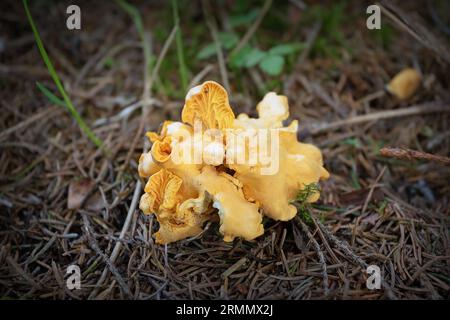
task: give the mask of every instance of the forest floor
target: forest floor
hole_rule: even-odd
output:
[[[449,60],[436,43],[448,48],[448,28],[442,27],[438,13],[449,12],[447,2],[403,1],[401,18],[415,19],[406,27],[383,14],[381,31],[366,29],[366,4],[360,1],[347,1],[318,5],[316,1],[250,2],[221,1],[208,8],[183,2],[178,9],[180,37],[170,36],[175,23],[171,2],[134,3],[143,20],[114,1],[77,1],[82,11],[82,30],[66,30],[66,1],[31,1],[30,9],[47,51],[71,100],[83,119],[109,150],[106,154],[85,135],[69,112],[38,89],[37,82],[60,97],[39,53],[21,1],[2,1],[0,12],[0,298],[5,299],[220,299],[449,299],[450,279],[449,220],[450,166],[440,160],[386,157],[379,152],[382,147],[402,147],[446,157],[450,152]],[[299,138],[320,148],[331,179],[321,182],[321,199],[290,222],[265,221],[265,234],[253,241],[224,242],[215,222],[199,237],[167,245],[156,245],[152,236],[159,226],[154,216],[144,216],[135,204],[142,190],[136,165],[144,146],[145,130],[157,130],[162,120],[179,120],[187,89],[206,80],[228,82],[230,101],[236,114],[250,112],[269,90],[289,97],[291,119],[299,119]],[[233,49],[240,44],[267,51],[280,44],[287,44],[282,72],[242,64],[229,58]],[[422,75],[422,84],[412,98],[402,102],[384,90],[390,78],[406,67],[418,68]],[[66,287],[67,267],[76,264],[81,269],[81,289],[71,291]],[[379,266],[382,278],[381,289],[370,290],[366,286],[369,265]],[[213,42],[212,29],[220,35],[226,62],[222,63],[207,48]],[[423,37],[422,27],[436,37]],[[216,13],[205,20],[204,11]],[[243,36],[253,28],[248,40]]]

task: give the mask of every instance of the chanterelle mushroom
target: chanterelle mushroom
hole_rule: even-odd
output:
[[[228,178],[226,173],[217,173],[215,169],[210,166],[205,166],[198,178],[200,186],[213,197],[213,207],[217,209],[220,219],[221,226],[220,231],[224,236],[224,241],[231,241],[236,237],[242,237],[248,240],[254,239],[263,233],[262,216],[258,210],[258,206],[246,200],[242,191],[242,186],[236,185],[233,180]]]
[[[206,128],[215,129],[219,129],[230,128],[233,124],[234,118],[234,114],[229,104],[228,95],[225,89],[217,83],[213,81],[208,81],[200,85],[190,89],[186,97],[184,107],[182,111],[182,121],[193,126],[195,119],[199,119]]]
[[[387,84],[386,88],[390,93],[394,95],[398,98],[402,100],[407,99],[413,95],[419,87],[421,82],[422,77],[418,71],[414,69],[410,68],[406,68],[394,76],[391,81]]]
[[[287,127],[282,127],[282,121],[289,117],[287,98],[271,92],[267,94],[257,107],[259,118],[255,119],[249,118],[245,115],[239,115],[236,125],[242,128],[251,127],[269,127],[279,132],[279,146],[280,162],[278,172],[272,175],[260,175],[258,171],[249,170],[249,166],[240,164],[231,166],[236,172],[235,177],[243,183],[244,195],[260,202],[265,214],[273,219],[286,221],[292,219],[297,213],[295,206],[290,203],[304,186],[317,181],[328,178],[329,174],[323,167],[321,152],[313,145],[297,142],[297,120]],[[308,200],[312,202],[318,199],[319,194],[315,193]]]
[[[220,218],[220,231],[226,241],[232,241],[236,236],[251,240],[263,234],[262,215],[285,221],[293,218],[297,212],[291,202],[306,185],[328,178],[329,173],[324,169],[320,150],[312,145],[297,141],[297,120],[285,127],[282,123],[290,116],[287,97],[269,92],[257,106],[259,118],[251,118],[245,114],[235,117],[228,100],[228,95],[225,89],[216,82],[208,81],[188,91],[182,114],[182,122],[165,121],[159,133],[150,131],[147,135],[153,144],[150,152],[142,154],[139,160],[139,173],[142,178],[149,178],[139,205],[144,214],[155,214],[160,226],[155,238],[158,243],[168,243],[198,235],[206,221]],[[311,202],[316,201],[320,195],[318,191],[306,199]]]
[[[165,169],[162,169],[151,176],[146,185],[144,190],[145,192],[140,201],[140,209],[146,214],[155,213],[160,224],[160,228],[155,236],[158,243],[168,243],[183,239],[187,237],[194,236],[202,231],[201,227],[204,221],[208,218],[206,214],[207,208],[206,206],[197,210],[190,210],[193,208],[183,204],[191,201],[187,191],[182,185],[183,183],[182,179]]]

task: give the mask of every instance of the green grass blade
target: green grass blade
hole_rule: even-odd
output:
[[[102,147],[102,142],[90,129],[79,114],[73,105],[62,84],[46,51],[29,9],[27,0],[23,0],[23,3],[27,17],[34,35],[37,46],[47,68],[64,101],[67,108],[73,117],[76,121],[80,128],[87,136],[97,147]]]
[[[132,17],[133,21],[138,32],[141,37],[144,33],[144,28],[143,24],[142,19],[138,10],[138,9],[124,0],[116,0],[116,2],[126,13]]]
[[[134,23],[140,39],[143,51],[144,59],[145,63],[144,76],[144,88],[143,99],[148,99],[150,94],[150,84],[151,71],[153,67],[154,60],[153,56],[151,52],[151,47],[149,42],[146,36],[144,25],[139,11],[136,7],[129,3],[124,0],[115,0],[119,7],[123,10],[130,16]]]
[[[135,7],[124,0],[116,0],[116,2],[132,19],[135,25],[135,27],[141,39],[142,44],[145,58],[147,62],[146,69],[147,74],[151,68],[152,59],[150,45],[146,39],[145,35],[145,31],[141,16],[139,10]]]
[[[181,83],[183,93],[187,93],[188,79],[188,75],[187,68],[184,57],[183,45],[182,40],[181,29],[179,26],[179,21],[178,4],[177,0],[172,0],[172,6],[174,18],[174,23],[178,26],[178,30],[176,36],[176,43],[177,53]]]
[[[54,103],[54,104],[62,107],[67,108],[67,106],[65,102],[51,92],[49,89],[39,82],[36,82],[36,84],[39,90],[48,98],[50,102]]]

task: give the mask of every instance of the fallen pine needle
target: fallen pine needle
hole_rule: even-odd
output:
[[[119,255],[122,244],[122,240],[124,239],[126,234],[128,231],[133,215],[138,204],[138,202],[141,192],[141,184],[139,180],[135,185],[135,189],[133,195],[132,201],[127,214],[126,219],[124,223],[119,237],[119,241],[116,242],[112,252],[109,259],[112,266]],[[106,266],[103,271],[100,278],[97,283],[96,286],[89,296],[89,299],[94,299],[96,296],[101,285],[103,284],[107,277],[109,268]]]
[[[325,296],[329,294],[328,277],[326,262],[322,251],[320,248],[320,246],[316,240],[309,230],[306,224],[297,216],[295,220],[297,223],[302,229],[305,234],[306,234],[313,245],[320,262],[322,270],[323,284]]]
[[[432,154],[420,151],[405,148],[391,147],[385,147],[380,150],[380,154],[385,157],[389,157],[396,158],[400,159],[413,160],[417,159],[424,160],[439,162],[446,164],[450,164],[450,158],[448,157],[437,155]]]

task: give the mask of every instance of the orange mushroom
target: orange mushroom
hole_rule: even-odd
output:
[[[291,203],[299,191],[307,185],[329,177],[329,173],[323,166],[322,155],[319,149],[312,145],[299,142],[297,138],[298,123],[294,120],[289,126],[283,126],[283,122],[290,116],[287,97],[269,92],[257,106],[259,118],[251,118],[246,114],[240,114],[236,119],[230,106],[226,90],[216,82],[208,81],[188,91],[182,113],[182,122],[165,121],[159,133],[151,132],[146,134],[153,144],[150,152],[141,155],[138,168],[140,176],[149,179],[140,202],[140,209],[146,214],[156,214],[160,227],[155,236],[158,243],[169,243],[200,234],[204,223],[218,216],[220,221],[220,232],[226,241],[231,241],[237,237],[252,240],[263,234],[262,216],[265,215],[273,219],[286,221],[294,217],[298,211]],[[265,142],[278,161],[278,169],[267,174],[268,163],[262,161],[266,151],[261,145],[254,145],[254,141]],[[228,138],[241,135],[250,138],[239,145]],[[255,156],[256,161],[228,162],[236,156],[247,160]],[[318,200],[320,192],[316,191],[307,200],[311,202]],[[201,127],[202,140],[196,136],[199,123]],[[196,152],[200,152],[202,156],[200,160],[190,156]]]
[[[196,119],[202,122],[206,129],[222,129],[232,127],[234,119],[234,114],[229,104],[227,91],[220,85],[213,81],[206,81],[203,84],[190,89],[186,97],[184,107],[182,111],[182,121],[193,126]]]
[[[419,72],[414,69],[410,68],[406,68],[393,77],[392,79],[386,87],[387,90],[398,98],[402,100],[410,98],[416,91],[419,88],[422,78]]]
[[[157,243],[169,243],[189,237],[197,235],[202,231],[202,225],[208,218],[207,212],[208,208],[208,204],[204,203],[196,208],[198,210],[190,210],[194,207],[187,204],[193,201],[185,191],[187,191],[182,186],[183,180],[166,169],[162,169],[151,176],[146,185],[140,201],[140,208],[144,214],[155,214],[160,225],[160,229],[155,235]]]
[[[258,106],[259,119],[253,119],[241,114],[235,124],[241,128],[252,127],[270,127],[279,133],[279,171],[272,175],[262,175],[256,170],[250,170],[249,166],[240,164],[230,166],[236,171],[235,176],[242,183],[245,196],[254,199],[260,203],[265,215],[273,219],[286,221],[292,219],[297,213],[296,207],[289,203],[295,198],[299,191],[307,185],[329,177],[329,173],[323,168],[322,156],[320,150],[313,145],[297,142],[297,121],[293,121],[288,127],[282,127],[282,121],[289,117],[287,98],[273,93],[268,93]],[[318,199],[319,193],[317,192],[308,199],[312,203]]]

